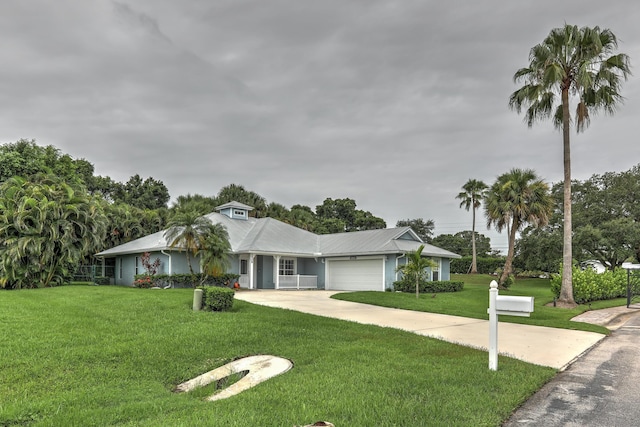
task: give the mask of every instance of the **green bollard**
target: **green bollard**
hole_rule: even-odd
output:
[[[194,291],[193,306],[193,311],[200,311],[202,307],[203,294],[203,290],[201,289],[195,289]]]

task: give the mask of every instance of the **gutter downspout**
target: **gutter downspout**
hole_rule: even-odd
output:
[[[166,251],[164,250],[159,251],[164,255],[168,257],[169,260],[168,265],[168,274],[171,275],[172,273],[172,258],[171,253],[164,252]]]

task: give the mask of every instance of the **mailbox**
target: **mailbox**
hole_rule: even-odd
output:
[[[530,313],[534,311],[534,297],[522,296],[507,296],[497,295],[496,300],[496,313],[499,315],[508,315],[525,317],[529,317]]]

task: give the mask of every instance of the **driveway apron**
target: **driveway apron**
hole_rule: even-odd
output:
[[[289,291],[267,290],[242,290],[236,293],[236,298],[247,302],[355,322],[394,328],[462,345],[487,350],[489,343],[489,321],[485,320],[381,307],[332,299],[329,297],[336,291]],[[605,337],[597,333],[499,322],[498,333],[498,349],[501,354],[535,364],[562,369]]]
[[[620,326],[608,337],[548,383],[520,408],[512,416],[504,425],[509,427],[522,426],[604,427],[640,425],[640,406],[638,398],[640,394],[640,310],[636,310],[633,316],[625,318],[626,322]]]

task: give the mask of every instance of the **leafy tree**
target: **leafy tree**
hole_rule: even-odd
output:
[[[595,226],[589,225],[578,228],[574,239],[583,250],[590,255],[589,258],[599,260],[603,265],[608,266],[612,270],[621,266],[623,262],[635,256],[635,250],[640,241],[640,226],[635,222],[629,218],[615,218]]]
[[[267,207],[266,199],[254,192],[246,190],[243,186],[235,184],[230,184],[220,190],[217,196],[218,206],[232,201],[236,201],[245,204],[254,208],[251,214],[258,218],[266,217]]]
[[[528,224],[538,227],[547,224],[553,208],[553,201],[549,193],[549,186],[538,178],[533,170],[512,169],[512,170],[498,177],[496,181],[488,191],[484,202],[488,228],[493,224],[498,231],[502,231],[505,227],[509,227],[508,252],[502,274],[499,280],[499,285],[504,287],[512,271],[516,233],[523,227]]]
[[[8,178],[0,187],[0,286],[7,288],[26,288],[56,286],[69,279],[81,258],[97,251],[105,238],[106,230],[106,219],[98,203],[94,202],[87,194],[72,187],[57,177],[47,176],[36,176],[29,180],[21,177]]]
[[[622,99],[620,92],[621,81],[630,75],[629,57],[623,53],[613,54],[618,44],[616,36],[608,29],[594,28],[565,25],[565,27],[553,29],[543,42],[533,47],[529,54],[530,63],[528,67],[519,69],[514,76],[515,83],[524,82],[524,85],[510,96],[509,106],[519,113],[526,107],[525,119],[530,128],[538,120],[545,120],[551,117],[556,128],[562,129],[564,170],[563,203],[564,220],[563,229],[563,273],[561,291],[559,301],[567,306],[575,306],[572,288],[572,236],[570,134],[570,124],[572,120],[570,109],[570,101],[576,103],[575,121],[577,132],[583,131],[589,124],[591,113],[601,110],[612,115]]]
[[[488,187],[484,182],[470,178],[462,187],[464,191],[459,193],[456,198],[461,200],[460,207],[464,206],[467,211],[472,210],[472,233],[471,237],[472,245],[472,257],[471,274],[477,274],[477,263],[476,244],[475,233],[476,211],[481,205],[481,203],[486,194],[486,191]]]
[[[368,211],[357,210],[355,200],[347,198],[343,199],[336,199],[326,198],[322,205],[316,205],[316,216],[319,222],[317,232],[321,234],[328,233],[346,232],[386,228],[386,223],[382,219],[374,216]]]
[[[468,230],[452,234],[442,234],[435,237],[431,243],[436,246],[458,254],[464,257],[473,255],[473,249],[471,244],[472,240],[472,230]],[[475,233],[476,245],[476,253],[480,256],[491,256],[491,247],[490,238],[487,237],[479,233]]]
[[[396,222],[396,227],[403,227],[408,226],[421,238],[423,242],[428,243],[432,243],[433,236],[433,232],[435,227],[435,222],[431,219],[425,220],[421,218],[413,219],[400,220]]]
[[[115,193],[115,200],[122,202],[141,209],[151,209],[166,208],[168,202],[170,198],[168,190],[162,182],[150,177],[144,180],[137,174],[129,178],[126,184],[117,186]]]
[[[530,271],[559,272],[562,261],[562,242],[561,219],[559,223],[552,219],[549,224],[540,228],[532,227],[526,227],[521,233],[520,237],[516,243],[514,265],[521,269]]]
[[[28,140],[22,139],[14,143],[0,145],[0,183],[14,176],[18,176],[29,179],[38,175],[54,175],[73,186],[83,184],[88,173],[93,173],[93,166],[85,160],[75,160],[66,154],[62,154],[60,150],[51,145],[42,147],[36,144],[35,140]]]
[[[419,298],[419,284],[420,280],[424,280],[426,276],[426,269],[434,266],[434,262],[430,259],[422,256],[422,252],[424,248],[424,245],[420,245],[416,251],[412,251],[407,254],[407,264],[397,266],[397,271],[401,272],[408,280],[415,280],[416,290],[416,298]]]
[[[185,250],[187,262],[191,275],[195,276],[192,266],[191,260],[191,256],[195,256],[206,247],[206,240],[212,229],[212,224],[209,219],[193,211],[189,211],[179,213],[170,220],[168,224],[168,228],[163,235],[171,247],[178,247]]]

